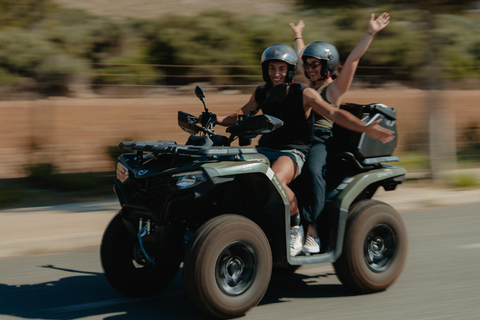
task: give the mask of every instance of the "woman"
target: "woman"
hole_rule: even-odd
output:
[[[268,114],[283,120],[284,125],[278,129],[261,137],[257,147],[258,152],[264,154],[270,161],[272,169],[286,191],[290,206],[291,225],[290,236],[290,255],[295,256],[301,252],[303,242],[303,228],[300,224],[300,216],[296,197],[289,185],[301,171],[311,144],[312,132],[312,109],[316,113],[340,124],[348,129],[368,134],[372,138],[387,142],[393,139],[393,132],[378,125],[379,121],[368,125],[348,112],[334,107],[324,101],[317,91],[293,81],[298,63],[298,58],[294,49],[285,44],[276,44],[269,47],[263,52],[261,61],[263,74],[264,84],[258,87],[247,103],[240,109],[228,115],[217,117],[217,124],[228,126],[236,123],[239,115],[251,114],[250,112],[259,108],[264,114]],[[281,100],[262,104],[271,88],[286,82],[288,85],[285,97]]]
[[[309,81],[309,87],[317,90],[325,101],[336,107],[340,105],[344,94],[350,86],[360,59],[367,50],[375,35],[389,24],[390,15],[384,11],[376,20],[374,14],[371,14],[368,28],[365,34],[357,45],[347,58],[339,73],[339,55],[337,49],[332,44],[320,41],[311,43],[305,46],[302,35],[305,24],[301,19],[297,25],[289,23],[294,35],[295,48],[301,59],[300,67]],[[320,253],[320,241],[318,233],[318,220],[324,207],[326,186],[325,177],[325,169],[327,154],[326,146],[327,142],[332,136],[333,122],[327,117],[315,113],[314,134],[311,147],[305,165],[305,171],[302,177],[302,185],[306,200],[302,204],[302,217],[308,224],[305,243],[302,250],[307,253]]]

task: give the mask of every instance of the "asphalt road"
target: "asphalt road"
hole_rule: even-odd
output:
[[[242,319],[390,319],[480,319],[480,216],[477,203],[402,212],[409,235],[409,251],[404,271],[396,282],[385,292],[368,295],[351,295],[338,281],[330,264],[303,266],[294,274],[273,280],[263,300]],[[153,298],[133,300],[124,298],[111,288],[103,276],[99,260],[99,247],[93,247],[62,254],[38,255],[0,259],[0,319],[171,319],[202,319],[187,299],[180,273],[164,294]]]

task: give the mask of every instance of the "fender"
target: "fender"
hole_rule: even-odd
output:
[[[336,200],[335,206],[339,210],[338,214],[339,218],[338,230],[334,260],[335,261],[341,254],[343,250],[343,245],[345,234],[346,224],[350,207],[358,196],[369,186],[376,183],[380,185],[387,179],[392,179],[401,183],[404,179],[405,175],[407,171],[401,167],[389,167],[374,170],[354,176],[351,182],[341,191]]]
[[[376,184],[380,185],[397,184],[401,183],[404,179],[406,173],[405,169],[401,167],[383,166],[382,168],[358,174],[349,178],[347,183],[342,183],[342,189],[332,204],[332,206],[338,213],[338,227],[335,245],[335,249],[325,254],[317,255],[292,257],[287,254],[287,261],[292,265],[297,265],[317,263],[335,262],[342,253],[345,234],[346,224],[350,206],[354,203],[355,199],[363,193],[368,186]]]
[[[237,162],[230,162],[210,163],[202,165],[202,166],[212,181],[216,184],[232,180],[237,176],[241,174],[245,174],[260,173],[265,175],[271,182],[281,197],[285,207],[285,216],[289,218],[290,206],[286,192],[281,183],[271,168],[270,168],[268,160],[264,162],[245,161]],[[259,157],[265,157],[260,155],[259,155]],[[254,160],[258,161],[258,159]]]

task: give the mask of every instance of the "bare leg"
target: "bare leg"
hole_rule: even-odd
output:
[[[295,195],[292,190],[288,186],[288,184],[291,183],[296,176],[297,175],[298,167],[290,157],[286,156],[281,156],[275,161],[271,167],[282,184],[287,194],[288,199],[290,204],[290,215],[292,216],[299,212],[297,200]]]

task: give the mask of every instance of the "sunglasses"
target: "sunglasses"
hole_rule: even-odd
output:
[[[318,66],[322,64],[320,61],[314,61],[311,63],[305,62],[304,65],[304,67],[306,70],[310,68],[314,69],[318,67]]]

